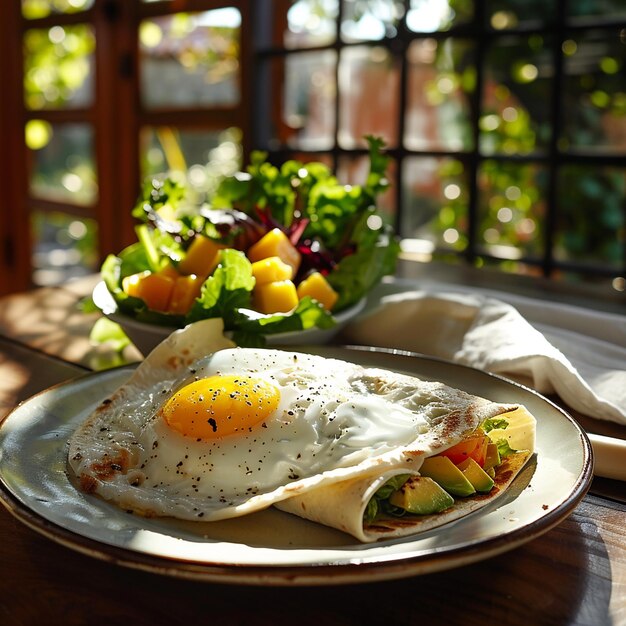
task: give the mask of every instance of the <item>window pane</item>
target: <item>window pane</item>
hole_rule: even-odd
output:
[[[376,0],[365,2],[354,0],[343,0],[343,17],[341,25],[341,31],[342,39],[347,42],[364,41],[378,41],[387,36],[393,36],[397,34],[397,23],[403,15],[402,3],[385,0]]]
[[[556,12],[556,0],[487,0],[485,8],[485,15],[488,23],[493,29],[504,30],[528,25],[539,26],[554,19]]]
[[[287,13],[287,28],[283,35],[283,41],[286,48],[304,48],[313,46],[330,45],[336,40],[336,19],[339,8],[339,0],[295,0]]]
[[[81,205],[93,205],[97,199],[97,183],[93,143],[94,139],[91,127],[84,124],[62,124],[52,125],[35,119],[26,126],[26,143],[31,149],[30,193],[34,196],[45,199]]]
[[[509,154],[524,154],[545,151],[551,135],[551,128],[549,119],[552,82],[554,71],[549,42],[541,35],[531,35],[527,37],[506,37],[496,42],[487,55],[480,124],[480,150],[486,154],[504,153]]]
[[[400,234],[421,244],[421,252],[436,249],[461,251],[467,246],[468,204],[469,197],[467,175],[462,161],[448,158],[412,157],[404,160],[403,173],[403,203],[400,227]]]
[[[339,178],[355,184],[366,168],[364,134],[382,136],[393,157],[394,188],[381,199],[386,217],[398,224],[405,251],[424,259],[461,260],[522,274],[565,276],[563,264],[588,262],[601,268],[606,251],[596,242],[589,261],[574,256],[569,215],[574,210],[561,204],[554,174],[561,170],[559,185],[565,186],[571,163],[588,162],[594,183],[586,183],[587,191],[605,184],[606,171],[593,163],[623,164],[616,158],[626,152],[626,90],[623,79],[626,62],[626,35],[620,18],[626,14],[624,0],[484,0],[258,0],[274,10],[273,30],[263,23],[257,33],[262,45],[257,57],[264,68],[255,77],[261,97],[256,104],[255,146],[268,150],[276,162],[292,151],[332,154]],[[623,173],[618,238],[622,272],[626,247]],[[324,67],[322,52],[329,54],[324,80],[313,81],[314,72]],[[593,206],[578,189],[577,206]],[[605,230],[604,244],[616,232]],[[615,224],[616,212],[603,219]],[[332,26],[338,25],[338,41]]]
[[[607,31],[588,31],[583,34],[574,34],[562,44],[565,57],[565,97],[563,132],[560,144],[561,149],[580,149],[601,148],[607,151],[623,153],[626,149],[626,83],[624,79],[624,70],[626,66],[626,40],[620,40],[618,29]]]
[[[147,108],[237,105],[240,99],[239,74],[239,42],[241,15],[235,7],[191,14],[181,13],[145,20],[139,25],[141,92],[143,103]]]
[[[366,141],[362,138],[366,135],[375,135],[383,138],[389,147],[397,146],[399,110],[399,72],[398,61],[383,47],[358,47],[342,49],[339,71],[340,107],[339,132],[339,144],[344,148],[366,147]]]
[[[330,51],[293,53],[285,59],[283,57],[272,59],[262,67],[264,88],[263,93],[269,101],[258,105],[267,107],[268,114],[258,128],[260,147],[276,147],[287,146],[296,150],[326,150],[333,146],[335,131],[335,112],[336,90],[335,85],[336,63],[336,52]]]
[[[474,0],[411,0],[409,10],[406,16],[407,27],[413,32],[424,33],[440,31],[445,31],[452,27],[469,22],[473,18],[474,10]]]
[[[626,18],[626,5],[623,0],[592,0],[584,2],[570,2],[566,3],[568,14],[575,17],[599,17],[603,19],[620,18]]]
[[[475,85],[474,48],[470,42],[450,39],[438,42],[434,38],[413,41],[408,50],[408,98],[405,122],[405,135],[404,139],[406,147],[413,150],[470,150],[473,146],[473,136],[471,126],[469,94],[474,91]]]
[[[618,270],[623,267],[626,241],[626,218],[623,210],[626,205],[626,168],[599,167],[570,165],[563,168],[558,181],[559,217],[555,256],[558,260],[575,261],[592,265],[608,266]]]
[[[22,8],[22,15],[28,19],[33,19],[45,17],[52,14],[75,13],[91,8],[93,4],[93,0],[21,0]]]
[[[90,105],[94,97],[94,88],[93,77],[95,40],[91,28],[85,25],[67,26],[56,25],[48,29],[33,29],[26,31],[24,38],[24,95],[27,108],[31,110],[83,108]]]
[[[210,196],[222,178],[235,173],[241,168],[241,132],[233,128],[218,132],[180,129],[171,127],[144,127],[141,132],[142,178],[158,174],[168,174],[186,181],[193,198],[200,202]]]
[[[98,268],[97,223],[93,219],[80,218],[61,212],[33,212],[31,219],[34,247],[32,264],[33,268],[33,282],[40,287],[59,284],[69,279],[87,275],[96,272]]]
[[[482,164],[479,174],[479,207],[477,237],[477,250],[499,258],[515,260],[523,256],[538,259],[542,257],[545,243],[543,228],[544,222],[547,174],[543,166],[532,164],[521,164],[489,160]]]

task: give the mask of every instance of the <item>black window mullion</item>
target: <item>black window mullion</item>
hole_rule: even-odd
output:
[[[483,2],[476,2],[475,7],[474,20],[473,25],[475,50],[476,83],[470,102],[470,116],[473,141],[472,149],[467,156],[468,176],[468,226],[467,237],[468,241],[464,256],[468,263],[473,264],[478,256],[478,244],[479,198],[479,179],[481,159],[480,142],[480,123],[484,82],[486,51],[491,39],[486,36],[485,28],[486,18]]]
[[[333,118],[334,118],[334,124],[333,143],[331,153],[332,162],[331,166],[336,173],[339,166],[339,160],[340,156],[339,151],[339,119],[341,108],[340,73],[340,66],[342,58],[342,51],[344,48],[341,35],[341,26],[344,14],[343,7],[343,2],[340,0],[335,25],[335,41],[333,46],[336,53],[336,61],[334,73],[334,80],[335,94]]]
[[[399,58],[399,78],[400,92],[398,100],[399,111],[393,113],[398,116],[398,122],[396,142],[398,154],[395,160],[396,168],[396,184],[394,192],[395,200],[394,229],[400,234],[401,230],[405,186],[404,181],[404,165],[406,153],[405,142],[406,113],[408,106],[408,52],[411,41],[411,35],[406,24],[406,15],[410,7],[410,0],[405,0],[404,7],[404,14],[398,26],[398,38],[400,43],[396,48]]]
[[[557,226],[558,186],[558,178],[561,163],[559,145],[559,140],[561,133],[561,112],[563,104],[564,64],[562,46],[565,39],[565,17],[567,13],[568,0],[557,0],[555,20],[552,42],[552,58],[554,70],[552,85],[550,112],[550,119],[552,132],[548,146],[548,181],[546,203],[546,213],[544,233],[544,251],[542,263],[543,274],[547,277],[551,276],[555,266],[555,262],[553,254],[555,238],[555,230]]]

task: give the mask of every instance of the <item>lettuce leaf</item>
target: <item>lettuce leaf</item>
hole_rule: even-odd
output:
[[[286,313],[262,314],[250,309],[243,308],[238,311],[236,323],[237,334],[234,338],[238,345],[250,345],[251,337],[304,330],[316,327],[322,329],[329,329],[336,325],[336,320],[318,302],[307,296],[301,299],[293,311]],[[254,345],[259,346],[264,344],[255,343]]]
[[[354,229],[354,235],[350,242],[356,250],[351,254],[344,257],[327,276],[329,283],[340,295],[335,307],[336,312],[342,310],[357,302],[379,282],[383,276],[394,273],[400,244],[390,231],[383,226],[377,230],[372,229],[368,224],[368,217],[374,213],[370,211],[364,214]]]
[[[118,324],[104,317],[100,317],[95,323],[90,333],[89,340],[98,343],[109,343],[114,351],[120,352],[130,344],[130,340]]]
[[[489,418],[484,421],[481,425],[481,427],[486,434],[493,430],[498,429],[506,429],[510,423],[504,418],[495,417],[497,418]]]
[[[229,248],[220,251],[220,260],[213,274],[203,284],[201,293],[187,316],[187,322],[193,322],[202,319],[219,317],[223,319],[225,329],[232,330],[239,315],[238,310],[242,308],[250,308],[253,288],[255,283],[250,262],[243,252]]]
[[[510,445],[508,440],[504,438],[500,438],[495,442],[497,446],[500,457],[503,458],[510,455],[518,452],[518,450],[512,448]]]
[[[391,505],[388,500],[391,494],[395,491],[401,488],[404,483],[408,480],[410,474],[401,474],[393,477],[377,490],[368,503],[364,515],[364,523],[371,523],[375,521],[377,517],[383,514],[398,517],[402,516],[407,512],[403,509]]]

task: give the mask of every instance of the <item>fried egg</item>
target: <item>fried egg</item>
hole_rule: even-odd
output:
[[[249,513],[321,485],[375,473],[390,466],[416,472],[424,456],[460,438],[485,418],[475,404],[478,399],[438,383],[311,354],[278,350],[238,348],[223,338],[219,320],[204,320],[174,333],[145,358],[128,382],[100,405],[70,439],[68,461],[81,489],[142,514],[206,520],[224,519]]]

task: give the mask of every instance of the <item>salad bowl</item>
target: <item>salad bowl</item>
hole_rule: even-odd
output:
[[[187,182],[167,176],[148,179],[131,214],[137,220],[135,241],[116,254],[108,254],[101,267],[102,284],[94,291],[93,302],[110,320],[115,321],[144,355],[173,331],[201,319],[222,318],[225,330],[238,346],[253,347],[268,345],[319,344],[328,342],[363,308],[368,293],[383,277],[394,273],[400,245],[391,224],[378,209],[378,197],[390,186],[385,173],[388,157],[381,152],[383,141],[369,136],[370,171],[363,185],[342,184],[324,163],[289,160],[278,167],[268,162],[264,153],[254,152],[247,170],[223,179],[211,195],[201,200],[192,193]]]
[[[108,289],[104,281],[100,281],[93,290],[92,297],[94,303],[107,319],[119,325],[122,330],[139,351],[145,356],[176,329],[175,327],[140,321],[120,311],[114,298]],[[366,304],[366,297],[354,305],[333,316],[336,323],[333,327],[323,329],[315,327],[307,329],[273,334],[265,336],[267,346],[312,345],[321,345],[331,342],[336,335],[352,320],[358,316]]]

